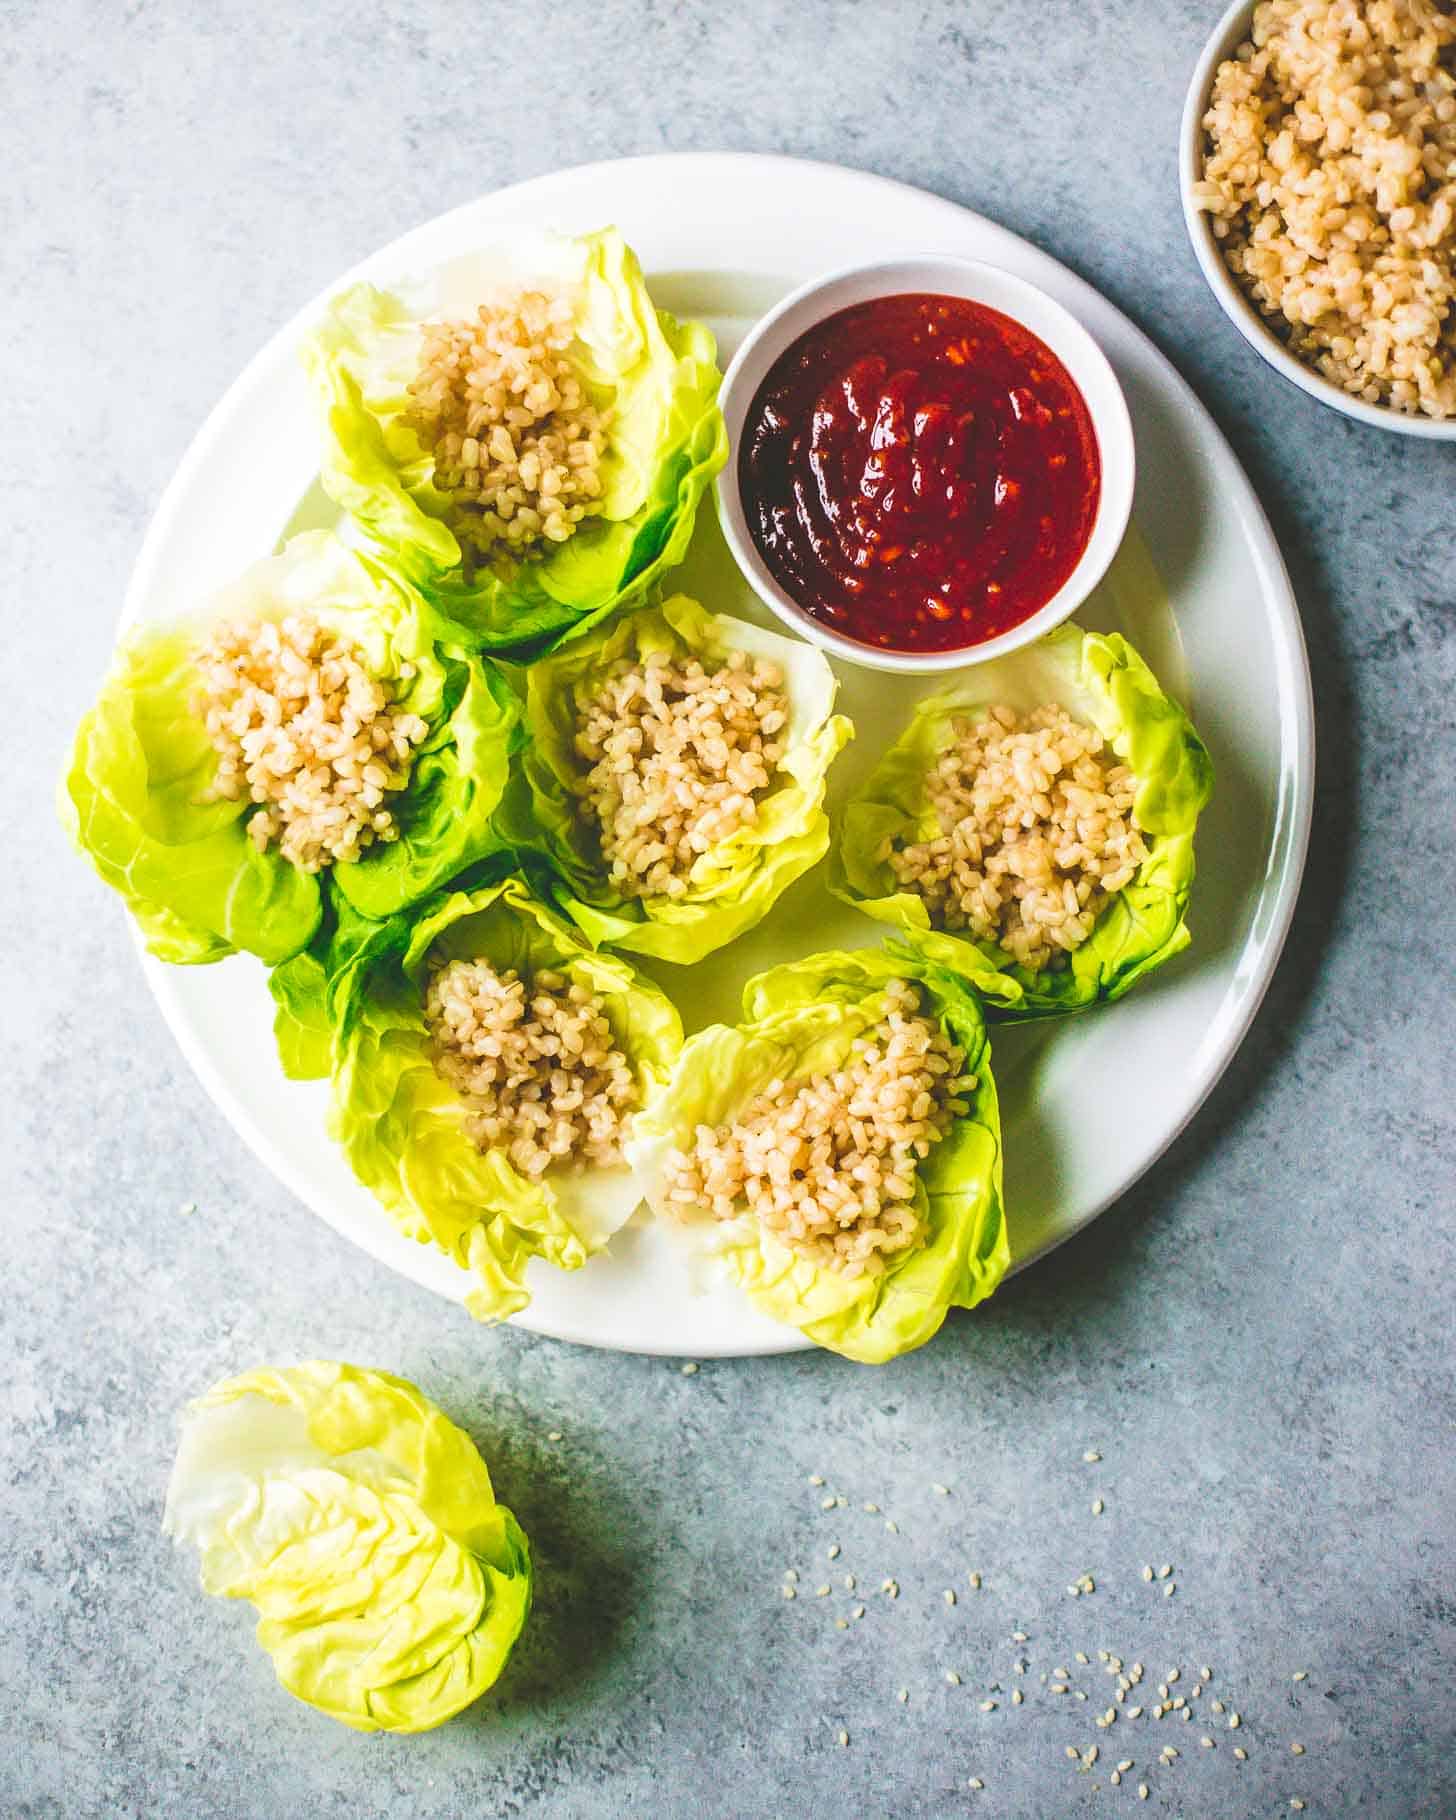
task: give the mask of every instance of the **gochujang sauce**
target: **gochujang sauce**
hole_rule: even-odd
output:
[[[738,453],[740,492],[754,539],[774,577],[804,610],[835,632],[862,643],[905,652],[941,652],[979,644],[1024,622],[1054,595],[1074,569],[1090,536],[1100,490],[1100,462],[1089,410],[1066,369],[1040,338],[1001,312],[947,294],[891,295],[838,312],[807,331],[775,361],[747,413]]]

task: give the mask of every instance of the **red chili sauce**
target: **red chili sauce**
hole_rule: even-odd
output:
[[[753,538],[773,575],[807,614],[860,643],[907,652],[944,652],[981,643],[1024,622],[1051,598],[1071,574],[1088,542],[1100,491],[1100,462],[1090,411],[1066,369],[1040,338],[1001,312],[946,294],[891,295],[837,312],[802,335],[774,363],[747,412],[738,454],[740,491]]]

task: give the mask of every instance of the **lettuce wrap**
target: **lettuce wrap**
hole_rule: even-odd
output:
[[[573,642],[527,671],[526,742],[500,813],[501,835],[519,852],[547,865],[554,877],[553,893],[561,908],[592,942],[685,964],[700,960],[758,923],[792,882],[818,862],[828,848],[829,828],[823,805],[829,765],[853,733],[849,721],[831,713],[838,685],[826,659],[814,646],[708,610],[679,594],[656,608],[643,608]],[[709,669],[736,650],[773,662],[783,671],[789,716],[779,768],[758,803],[757,819],[700,855],[685,897],[624,897],[609,880],[596,831],[579,812],[577,792],[586,767],[575,748],[577,703],[594,694],[619,660],[633,661],[655,651],[700,658]]]
[[[991,1018],[1015,1021],[1062,1014],[1118,999],[1146,974],[1186,947],[1190,939],[1185,913],[1194,877],[1194,829],[1214,785],[1210,756],[1182,709],[1164,693],[1149,667],[1121,635],[1089,633],[1069,624],[1027,647],[976,668],[963,684],[920,702],[908,726],[843,811],[832,861],[831,889],[869,916],[910,933],[925,952],[974,981]],[[1149,852],[1132,881],[1105,904],[1087,937],[1063,967],[1029,971],[995,941],[979,941],[967,932],[934,931],[924,899],[900,885],[883,854],[887,843],[908,844],[933,838],[941,830],[927,794],[928,773],[953,739],[955,721],[978,718],[995,703],[1025,712],[1046,703],[1057,703],[1076,719],[1096,727],[1137,779],[1134,812]]]
[[[937,1332],[951,1307],[970,1308],[991,1294],[1008,1268],[1010,1254],[1003,1207],[1000,1123],[987,1034],[978,998],[957,975],[907,943],[890,943],[882,950],[825,953],[762,973],[745,986],[741,1026],[713,1025],[687,1040],[666,1090],[638,1120],[627,1153],[645,1178],[649,1205],[682,1240],[739,1286],[762,1313],[800,1329],[819,1345],[862,1363],[882,1363],[923,1344]],[[872,1031],[885,1013],[887,984],[898,979],[918,984],[922,1007],[966,1053],[965,1069],[977,1077],[969,1108],[917,1167],[914,1204],[926,1235],[916,1247],[891,1255],[882,1273],[850,1277],[792,1251],[747,1213],[723,1222],[704,1211],[684,1212],[665,1197],[670,1153],[690,1150],[699,1126],[723,1126],[773,1082],[798,1080],[844,1067],[855,1039]]]
[[[296,536],[282,552],[255,565],[193,615],[169,625],[144,627],[124,639],[96,703],[77,731],[58,801],[62,821],[104,880],[122,895],[155,955],[170,962],[207,963],[242,949],[275,966],[305,949],[320,928],[327,896],[335,892],[360,913],[379,919],[428,894],[500,844],[490,820],[504,787],[520,714],[516,697],[489,659],[443,653],[433,646],[417,599],[376,564],[321,531]],[[218,621],[285,618],[304,612],[359,652],[372,675],[395,683],[395,705],[424,719],[429,730],[413,754],[406,787],[389,800],[400,838],[367,847],[359,857],[311,874],[249,836],[248,822],[259,806],[247,798],[207,800],[219,761],[198,708],[197,651]]]
[[[534,1180],[519,1172],[500,1149],[480,1151],[466,1133],[467,1106],[434,1064],[425,1013],[426,980],[432,962],[481,959],[526,978],[545,967],[596,993],[637,1082],[639,1105],[646,1105],[666,1080],[683,1039],[678,1012],[664,994],[619,957],[595,952],[516,877],[441,896],[383,926],[353,926],[311,977],[323,983],[331,1041],[332,1102],[328,1126],[356,1174],[410,1237],[440,1247],[474,1279],[466,1304],[476,1319],[496,1322],[527,1306],[526,1267],[537,1256],[562,1269],[579,1269],[633,1215],[643,1195],[632,1168],[554,1168]],[[293,1001],[306,996],[309,980],[300,973],[289,1005],[303,1059],[316,1060],[310,1012]]]
[[[487,1468],[472,1441],[409,1383],[389,1375],[331,1361],[315,1361],[286,1369],[254,1371],[217,1385],[189,1406],[167,1495],[164,1529],[199,1548],[202,1586],[211,1595],[251,1600],[260,1615],[256,1633],[283,1686],[299,1699],[358,1731],[418,1732],[438,1727],[496,1681],[530,1612],[532,1575],[527,1540],[510,1511],[496,1502]]]
[[[637,259],[613,228],[577,237],[518,236],[449,263],[427,279],[390,293],[362,283],[340,294],[303,348],[303,358],[326,414],[322,478],[327,492],[434,605],[446,640],[529,658],[593,624],[645,591],[686,553],[699,501],[727,455],[714,338],[700,323],[678,322],[652,305]],[[425,321],[472,317],[482,301],[529,286],[560,293],[570,301],[575,332],[570,357],[593,403],[608,414],[601,506],[566,542],[503,568],[474,569],[446,521],[451,501],[434,483],[434,455],[407,421],[410,383],[419,370]]]

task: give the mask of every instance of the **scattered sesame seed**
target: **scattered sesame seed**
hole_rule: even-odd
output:
[[[688,1376],[695,1375],[699,1370],[699,1365],[695,1362],[690,1361],[685,1363],[680,1367],[681,1375]]]
[[[1171,1684],[1177,1683],[1180,1678],[1181,1671],[1176,1667],[1168,1672],[1167,1677],[1167,1681]]]
[[[1209,1667],[1205,1666],[1200,1669],[1200,1675],[1203,1681],[1207,1682],[1213,1680],[1213,1670]]]
[[[809,1475],[808,1480],[809,1485],[816,1488],[821,1487],[826,1483],[823,1475],[816,1474]]]
[[[1094,1743],[1087,1750],[1084,1754],[1083,1760],[1090,1765],[1096,1762],[1099,1756],[1099,1747]]]
[[[1166,1579],[1170,1577],[1173,1571],[1171,1565],[1165,1564],[1158,1569],[1158,1577],[1161,1579]]]
[[[1069,1745],[1065,1747],[1065,1755],[1069,1760],[1080,1761],[1080,1752],[1077,1746]]]
[[[1302,1743],[1294,1742],[1290,1746],[1292,1754],[1297,1755],[1301,1755],[1305,1754],[1305,1747]]]
[[[1176,1747],[1170,1745],[1165,1746],[1162,1754],[1171,1761],[1177,1759],[1181,1754]]]
[[[1212,1703],[1212,1709],[1215,1713],[1222,1714],[1225,1710],[1224,1702],[1216,1698]]]
[[[847,1508],[847,1499],[842,1495],[836,1497],[834,1501],[836,1508]]]
[[[1052,1693],[1060,1695],[1065,1694],[1069,1691],[1068,1686],[1064,1683],[1053,1683],[1048,1690]]]
[[[1109,1777],[1109,1781],[1112,1786],[1118,1786],[1121,1782],[1121,1774],[1118,1770],[1114,1770]]]
[[[1127,1717],[1130,1719],[1136,1719],[1142,1715],[1143,1709],[1141,1706],[1134,1706],[1127,1709]]]
[[[865,1615],[866,1609],[863,1604],[858,1604],[851,1609],[851,1617],[856,1620],[862,1619]]]
[[[955,1670],[947,1670],[944,1677],[947,1683],[953,1686],[959,1686],[961,1683],[961,1677]]]
[[[821,1509],[828,1510],[835,1508],[835,1499],[832,1495],[821,1498]]]
[[[884,1527],[888,1533],[899,1534],[898,1525],[893,1519],[886,1519]]]
[[[195,1201],[188,1201],[181,1204],[179,1208],[179,1213],[183,1216],[189,1216],[196,1213],[197,1209],[197,1205]]]
[[[1013,1705],[1019,1705],[1023,1703],[1024,1696],[1019,1688],[1012,1691],[1011,1700]]]
[[[1086,1692],[1080,1690],[1074,1690],[1074,1699],[1079,1702],[1085,1702],[1087,1698]]]
[[[784,1571],[784,1580],[788,1582],[797,1582],[799,1578],[798,1571],[791,1567]]]
[[[1182,1696],[1176,1696],[1172,1702],[1172,1709],[1182,1711],[1186,1705],[1186,1699]]]
[[[1169,1686],[1165,1683],[1159,1685],[1158,1690],[1160,1697],[1166,1701],[1169,1697]]]
[[[1089,1659],[1083,1651],[1077,1651],[1074,1658],[1079,1664],[1088,1665]],[[1105,1659],[1104,1653],[1099,1651],[1099,1659]]]
[[[1069,1679],[1069,1671],[1064,1667],[1057,1667],[1051,1672],[1059,1679]]]
[[[1099,1498],[1094,1500],[1091,1505],[1091,1513],[1095,1516],[1100,1516],[1104,1511],[1104,1501]]]
[[[1214,1749],[1215,1745],[1214,1740],[1210,1737],[1205,1735],[1200,1738],[1200,1744],[1202,1748],[1209,1749]]]
[[[548,1433],[548,1441],[554,1443],[560,1442],[563,1438],[562,1431],[554,1430]]]
[[[1236,1759],[1241,1762],[1247,1760],[1248,1754],[1244,1748],[1236,1746],[1233,1753]]]
[[[829,1596],[831,1589],[828,1584],[819,1585],[815,1590],[815,1597],[825,1597]]]
[[[898,1598],[900,1591],[898,1582],[892,1581],[890,1587],[888,1596],[893,1600]]]
[[[1079,1585],[1069,1584],[1067,1588],[1067,1595],[1073,1598],[1077,1598],[1081,1596],[1081,1589]]]
[[[1298,1671],[1292,1675],[1292,1680],[1297,1683],[1305,1681],[1308,1677],[1307,1671]]]
[[[1172,1597],[1175,1593],[1177,1589],[1176,1582],[1170,1581],[1165,1584],[1162,1595],[1166,1598]]]
[[[828,1548],[826,1552],[827,1559],[832,1561],[838,1558],[841,1552],[841,1546],[837,1543],[833,1543]]]
[[[1149,1796],[1148,1784],[1142,1783],[1138,1785],[1137,1793],[1139,1800],[1147,1800]]]
[[[1155,1704],[1152,1709],[1152,1716],[1156,1719],[1162,1719],[1165,1709],[1163,1705],[1159,1704]]]
[[[1012,1639],[1014,1642],[1023,1643],[1028,1640],[1027,1633],[1019,1630],[1012,1633]]]
[[[1306,1804],[1302,1799],[1296,1797],[1290,1799],[1290,1808],[1296,1811],[1304,1811]]]
[[[843,1583],[846,1590],[851,1591],[855,1590],[856,1584],[856,1580],[854,1574],[845,1574]]]
[[[983,1781],[978,1777],[971,1777],[968,1783],[968,1787],[974,1791],[981,1791],[984,1787]]]
[[[952,1589],[946,1588],[943,1593],[943,1600],[949,1606],[954,1606],[956,1602],[956,1595]]]
[[[1151,1582],[1154,1578],[1154,1571],[1151,1565],[1145,1565],[1142,1571],[1142,1577],[1145,1582]]]
[[[1079,1581],[1079,1585],[1084,1592],[1088,1594],[1095,1592],[1095,1582],[1091,1574],[1087,1573],[1082,1576]]]
[[[840,1630],[848,1630],[848,1621],[842,1617],[835,1620],[835,1627]]]
[[[845,1730],[840,1730],[837,1735],[838,1742],[841,1747],[847,1746],[849,1742],[849,1733]]]
[[[1230,1729],[1238,1729],[1241,1723],[1241,1717],[1239,1713],[1235,1712],[1230,1715],[1228,1722]]]
[[[987,1699],[979,1702],[979,1710],[988,1713],[997,1709],[998,1703],[992,1699]]]
[[[949,1487],[939,1483],[932,1483],[931,1488],[933,1493],[940,1496],[949,1496]]]
[[[870,1514],[878,1514],[879,1510],[879,1506],[875,1503],[871,1502],[865,1502],[863,1506],[864,1511]]]
[[[782,1596],[787,1600],[793,1600],[796,1596],[796,1590],[793,1585],[785,1584],[782,1589]]]
[[[982,1586],[982,1577],[979,1572],[974,1570],[969,1573],[968,1578],[969,1585],[972,1590],[980,1590]]]
[[[1119,1761],[1116,1767],[1121,1774],[1131,1770],[1134,1766],[1134,1760],[1130,1759],[1125,1759]]]
[[[902,1704],[908,1703],[909,1696],[909,1692],[908,1688],[903,1688],[898,1691],[896,1698],[898,1702]]]
[[[1090,1449],[1083,1454],[1083,1462],[1091,1464],[1101,1462],[1101,1457],[1100,1452]]]

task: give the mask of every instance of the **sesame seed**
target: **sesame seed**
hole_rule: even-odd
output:
[[[1084,1754],[1084,1761],[1090,1765],[1096,1762],[1099,1756],[1099,1747],[1094,1743],[1087,1750]]]
[[[831,1589],[828,1584],[822,1584],[815,1589],[815,1597],[825,1597],[829,1596]]]
[[[1308,1677],[1307,1671],[1299,1671],[1293,1674],[1292,1679],[1296,1684],[1305,1681]]]
[[[189,1216],[196,1213],[198,1204],[194,1201],[188,1201],[181,1204],[179,1208],[179,1213],[183,1216]]]
[[[797,1582],[799,1575],[796,1569],[791,1567],[785,1570],[783,1578],[788,1582]]]
[[[1079,1664],[1087,1665],[1090,1661],[1085,1652],[1077,1651],[1074,1658]],[[1103,1652],[1099,1652],[1099,1659],[1105,1659]]]
[[[979,1710],[988,1713],[997,1709],[998,1704],[995,1700],[989,1699],[979,1702]]]
[[[847,1508],[847,1499],[842,1495],[836,1497],[834,1501],[836,1508]]]
[[[1019,1630],[1012,1633],[1012,1639],[1014,1642],[1023,1643],[1028,1640],[1027,1633]]]
[[[1241,1717],[1239,1713],[1235,1712],[1230,1715],[1228,1722],[1230,1729],[1238,1729],[1241,1723]]]
[[[1011,1699],[1012,1704],[1018,1706],[1023,1703],[1024,1696],[1019,1688],[1012,1691]]]
[[[1180,1754],[1176,1747],[1170,1745],[1165,1746],[1162,1754],[1171,1761],[1177,1759]]]
[[[548,1441],[553,1443],[560,1442],[563,1438],[562,1431],[554,1430],[548,1433]]]
[[[816,1473],[809,1475],[808,1480],[809,1485],[816,1488],[821,1487],[825,1484],[825,1480],[823,1476]]]
[[[1216,1698],[1212,1703],[1212,1709],[1215,1713],[1222,1714],[1225,1710],[1224,1702]]]
[[[895,1534],[899,1534],[898,1525],[893,1519],[886,1519],[884,1527],[888,1533]]]
[[[1186,1699],[1182,1696],[1176,1696],[1172,1702],[1172,1709],[1182,1711],[1186,1705]]]
[[[949,1496],[949,1486],[937,1483],[932,1483],[931,1488],[933,1493],[940,1496]]]
[[[1202,1748],[1209,1749],[1215,1748],[1214,1740],[1211,1737],[1205,1736],[1200,1737],[1200,1744]]]
[[[828,1510],[835,1508],[835,1500],[833,1496],[825,1496],[821,1501],[821,1509]]]
[[[1236,1746],[1233,1753],[1236,1759],[1242,1762],[1247,1760],[1248,1754],[1244,1748]]]
[[[827,1558],[832,1561],[838,1558],[841,1552],[841,1548],[838,1542],[830,1545],[826,1552]]]
[[[1090,1449],[1084,1452],[1083,1459],[1084,1463],[1094,1464],[1100,1462],[1101,1458],[1100,1452]]]
[[[844,1576],[843,1584],[846,1590],[851,1591],[855,1590],[856,1584],[856,1580],[854,1574],[848,1574]]]
[[[1151,1582],[1154,1578],[1154,1571],[1151,1565],[1145,1565],[1142,1571],[1142,1577],[1145,1582]]]
[[[1295,1742],[1291,1744],[1291,1752],[1295,1755],[1301,1755],[1305,1754],[1305,1746],[1301,1743]]]
[[[902,1704],[908,1703],[909,1696],[909,1692],[908,1688],[903,1688],[898,1691],[896,1698],[898,1702]]]
[[[787,1600],[793,1600],[796,1596],[796,1590],[793,1585],[785,1584],[782,1589],[782,1596]]]
[[[984,1787],[984,1782],[978,1777],[971,1777],[968,1783],[968,1787],[974,1791],[981,1791]]]
[[[1296,1797],[1290,1799],[1290,1808],[1296,1811],[1304,1811],[1306,1804],[1302,1799]]]
[[[865,1615],[866,1609],[863,1604],[858,1604],[851,1609],[851,1617],[856,1620],[862,1619]]]
[[[1065,1755],[1069,1760],[1080,1761],[1080,1752],[1077,1746],[1069,1745],[1065,1747]]]
[[[842,1617],[835,1620],[835,1627],[840,1630],[848,1630],[848,1621]]]
[[[1177,1589],[1176,1582],[1170,1581],[1163,1587],[1163,1595],[1165,1598],[1172,1597],[1175,1593]]]
[[[1086,1692],[1079,1690],[1075,1690],[1073,1696],[1076,1701],[1081,1702],[1085,1702],[1087,1698]]]
[[[972,1590],[980,1590],[982,1586],[982,1577],[979,1572],[974,1570],[969,1573],[968,1578],[969,1585]]]
[[[1127,1717],[1130,1719],[1136,1719],[1142,1715],[1143,1709],[1141,1706],[1134,1706],[1127,1709]]]
[[[1109,1781],[1112,1786],[1119,1786],[1121,1782],[1121,1774],[1118,1770],[1114,1770],[1109,1777]]]
[[[1105,1507],[1102,1498],[1094,1499],[1091,1505],[1091,1513],[1095,1516],[1100,1516],[1103,1512]]]
[[[1158,1569],[1158,1577],[1161,1579],[1166,1579],[1170,1577],[1173,1571],[1171,1565],[1165,1564]]]
[[[1069,1671],[1064,1667],[1057,1667],[1051,1672],[1059,1679],[1069,1679]]]
[[[1211,1681],[1213,1677],[1213,1670],[1209,1667],[1205,1666],[1200,1669],[1200,1675],[1203,1681]]]
[[[680,1369],[681,1375],[688,1376],[695,1375],[699,1370],[699,1365],[695,1362],[690,1361],[683,1364]]]
[[[1064,1683],[1053,1683],[1048,1690],[1052,1693],[1060,1695],[1068,1692],[1068,1686]]]
[[[956,1597],[955,1593],[952,1589],[946,1588],[943,1593],[943,1600],[949,1606],[954,1606],[956,1602]]]
[[[864,1511],[871,1514],[878,1514],[879,1510],[878,1505],[872,1502],[865,1502],[863,1506]]]
[[[1169,1697],[1169,1686],[1165,1683],[1159,1685],[1158,1690],[1160,1697],[1166,1701]]]
[[[1118,1771],[1124,1773],[1131,1770],[1134,1766],[1134,1760],[1130,1759],[1125,1759],[1119,1761],[1116,1767]]]
[[[954,1686],[959,1686],[961,1683],[961,1677],[955,1670],[947,1670],[945,1673],[945,1679],[948,1684]]]
[[[1176,1667],[1167,1673],[1167,1681],[1171,1684],[1176,1683],[1180,1678],[1180,1670]]]
[[[1142,1783],[1138,1785],[1137,1793],[1139,1800],[1147,1800],[1149,1796],[1148,1784]]]
[[[1161,1719],[1164,1714],[1165,1708],[1160,1704],[1156,1704],[1152,1709],[1152,1716],[1156,1719]]]
[[[840,1730],[837,1735],[838,1744],[842,1747],[848,1746],[849,1741],[849,1733],[845,1730]]]

